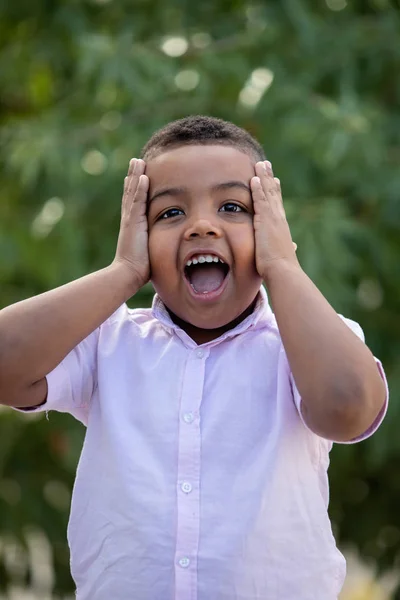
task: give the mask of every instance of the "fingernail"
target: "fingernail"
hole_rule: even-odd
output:
[[[265,161],[266,166],[268,166],[271,170],[272,166],[272,165],[270,161]]]

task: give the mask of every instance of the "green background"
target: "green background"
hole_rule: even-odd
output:
[[[234,121],[254,134],[264,147],[283,188],[285,206],[301,264],[338,312],[359,322],[374,353],[383,360],[391,390],[391,406],[384,424],[373,438],[359,445],[334,447],[331,464],[331,516],[340,546],[356,548],[379,573],[393,568],[400,572],[400,251],[400,4],[388,1],[304,0],[204,0],[200,2],[143,0],[0,0],[0,307],[37,294],[107,265],[113,259],[118,231],[122,185],[130,157],[136,156],[153,131],[169,121],[190,114],[208,114]],[[33,535],[49,539],[54,573],[54,599],[72,592],[66,532],[70,495],[84,431],[69,415],[25,416],[0,408],[0,588],[5,594],[12,582],[29,588],[36,578],[29,547]],[[153,291],[147,286],[130,305],[148,305]]]

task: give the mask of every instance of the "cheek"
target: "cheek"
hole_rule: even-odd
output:
[[[166,241],[167,237],[166,232],[162,228],[154,227],[150,227],[148,236],[149,252],[153,254],[159,254],[166,245]]]
[[[149,256],[151,269],[154,274],[156,272],[161,274],[173,263],[176,261],[176,245],[172,236],[166,232],[162,232],[150,229],[148,246],[149,250]]]
[[[148,243],[150,266],[153,277],[158,272],[160,263],[160,256],[163,250],[163,240],[158,235],[150,230]]]
[[[249,228],[244,228],[233,237],[234,243],[234,248],[236,256],[238,262],[242,262],[246,263],[254,261],[255,253],[255,240],[253,227],[247,227]]]

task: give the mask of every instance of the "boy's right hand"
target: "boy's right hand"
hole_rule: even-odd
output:
[[[116,253],[114,263],[122,263],[131,270],[133,287],[138,289],[148,282],[150,275],[150,269],[148,247],[148,224],[146,211],[147,207],[147,198],[149,186],[149,178],[144,174],[146,163],[140,159],[132,159],[129,164],[128,174],[124,181],[124,187],[121,212],[121,221]]]

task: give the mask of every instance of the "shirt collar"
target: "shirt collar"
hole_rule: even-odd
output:
[[[253,312],[234,328],[226,332],[216,339],[203,345],[208,346],[214,345],[224,340],[238,335],[246,331],[251,328],[258,329],[274,325],[275,321],[268,299],[267,293],[263,285],[259,291]],[[165,328],[178,335],[185,344],[191,347],[196,346],[196,343],[176,324],[172,320],[166,307],[159,296],[155,294],[152,304],[152,316],[159,321]]]

